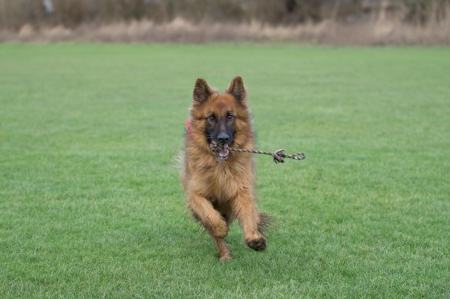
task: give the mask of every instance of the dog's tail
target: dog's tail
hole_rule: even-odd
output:
[[[258,232],[264,236],[265,236],[264,233],[265,232],[270,229],[274,228],[275,224],[275,218],[265,213],[259,213],[259,219],[258,228]]]

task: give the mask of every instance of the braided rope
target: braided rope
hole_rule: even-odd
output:
[[[283,157],[284,158],[290,158],[296,160],[304,160],[306,157],[305,153],[301,152],[298,152],[292,155],[286,154],[284,149],[280,149],[275,151],[274,153],[270,152],[255,150],[244,149],[234,148],[228,148],[229,150],[237,152],[245,152],[249,153],[260,154],[269,155],[273,157],[275,163],[284,163]]]
[[[260,154],[269,155],[273,157],[275,163],[284,163],[284,158],[288,158],[296,160],[304,160],[306,157],[305,153],[301,152],[298,152],[292,155],[286,154],[284,149],[280,149],[275,151],[276,152],[269,152],[256,150],[246,149],[234,148],[228,147],[227,149],[232,151],[239,152],[243,152],[256,154]],[[222,150],[223,146],[219,145],[215,142],[211,142],[211,149],[213,152],[217,152],[221,150]]]

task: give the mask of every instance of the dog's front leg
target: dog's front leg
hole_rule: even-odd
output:
[[[251,248],[256,251],[262,251],[266,249],[266,238],[259,233],[258,227],[261,221],[260,214],[254,201],[250,194],[246,192],[238,195],[238,196],[234,202],[234,209],[237,218],[243,230],[244,235],[244,239],[247,245]]]
[[[214,209],[211,202],[204,197],[195,193],[191,193],[187,199],[190,209],[194,215],[195,218],[200,221],[205,228],[214,236],[218,238],[225,238],[228,233],[228,227],[226,222],[218,211]]]
[[[206,228],[218,249],[220,260],[231,260],[231,255],[227,245],[223,239],[227,236],[228,232],[228,225],[221,215],[218,211],[214,209],[210,201],[203,197],[195,193],[191,193],[187,198],[190,210],[191,210],[195,218]]]

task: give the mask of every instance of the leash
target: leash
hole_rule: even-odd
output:
[[[260,154],[269,155],[273,157],[275,163],[284,163],[284,158],[288,158],[296,160],[304,160],[306,157],[305,153],[301,152],[297,152],[296,154],[291,154],[293,155],[286,154],[284,149],[280,149],[275,151],[276,152],[270,152],[255,150],[246,149],[234,148],[228,147],[227,149],[232,151],[239,152],[243,152],[256,154]],[[212,151],[215,152],[221,151],[223,146],[220,146],[217,142],[213,141],[210,146]]]
[[[273,157],[275,163],[284,163],[284,158],[288,158],[296,160],[304,160],[306,157],[305,153],[301,152],[298,152],[295,154],[290,155],[285,153],[285,150],[283,149],[276,150],[275,152],[269,152],[256,150],[244,149],[234,148],[228,147],[227,149],[232,151],[239,152],[243,152],[256,154],[260,154],[269,155]],[[210,145],[211,150],[214,152],[218,152],[222,150],[223,146],[219,145],[216,141],[213,141]],[[192,134],[191,129],[190,122],[191,121],[187,120],[185,121],[187,132],[190,136]]]

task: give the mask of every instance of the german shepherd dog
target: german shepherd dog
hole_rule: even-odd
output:
[[[230,152],[229,147],[254,149],[255,141],[252,125],[252,116],[247,104],[247,94],[242,78],[238,76],[234,78],[224,93],[220,94],[211,88],[204,79],[197,78],[193,92],[193,103],[189,110],[190,116],[186,122],[187,130],[185,141],[181,173],[181,179],[186,195],[188,206],[194,216],[209,233],[217,247],[220,260],[231,260],[230,250],[224,240],[228,233],[230,224],[237,218],[243,230],[245,244],[256,251],[262,251],[266,249],[266,238],[263,233],[268,223],[268,214],[260,213],[255,203],[255,174],[254,161],[251,154]],[[219,150],[214,152],[210,149],[218,144]]]

